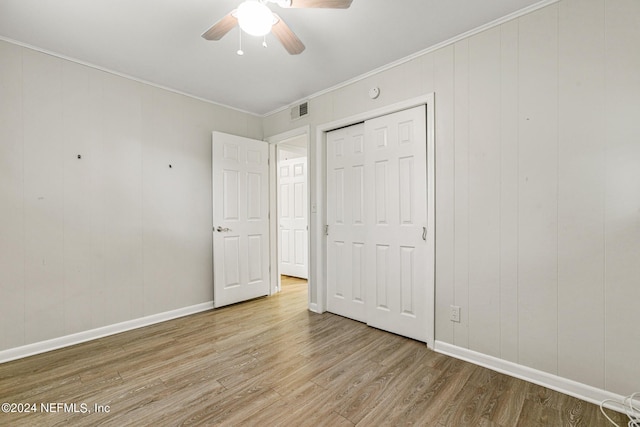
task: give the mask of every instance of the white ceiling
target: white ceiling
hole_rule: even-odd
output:
[[[271,5],[305,44],[307,49],[298,56],[289,55],[273,36],[267,36],[268,48],[262,48],[260,39],[243,34],[244,57],[236,55],[239,33],[235,28],[220,41],[205,41],[200,34],[243,0],[0,0],[0,36],[27,45],[231,107],[261,115],[274,111],[316,93],[403,58],[541,1],[539,0],[353,0],[351,8],[344,10],[320,9],[282,9],[276,5]]]

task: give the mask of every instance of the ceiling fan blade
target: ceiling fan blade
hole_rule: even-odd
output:
[[[345,9],[350,7],[352,0],[291,0],[291,8],[330,8]]]
[[[277,19],[277,22],[273,25],[272,29],[272,33],[277,37],[284,47],[290,54],[295,55],[299,54],[305,50],[305,46],[295,34],[282,19],[278,15],[274,13],[274,15]]]
[[[236,26],[238,22],[237,18],[233,15],[233,11],[215,23],[215,24],[202,34],[202,37],[207,40],[219,40],[232,29]]]

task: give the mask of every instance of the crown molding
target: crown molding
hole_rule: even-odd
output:
[[[355,83],[413,60],[469,37],[523,16],[543,8],[556,3],[561,0],[544,0],[497,19],[488,23],[465,32],[451,38],[400,59],[348,80],[295,101],[289,104],[262,115],[263,119],[289,109],[294,106],[306,100],[311,100],[318,97]]]

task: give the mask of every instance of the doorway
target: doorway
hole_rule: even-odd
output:
[[[272,240],[271,255],[273,260],[272,267],[272,280],[273,286],[272,293],[281,291],[284,284],[292,282],[306,284],[309,276],[309,187],[308,162],[309,126],[274,136],[267,139],[270,145],[271,168],[270,173],[272,183],[271,188],[270,201],[272,215],[270,220]]]
[[[308,279],[308,212],[307,149],[306,136],[302,135],[281,142],[277,146],[277,185],[278,247],[278,258],[280,275]]]

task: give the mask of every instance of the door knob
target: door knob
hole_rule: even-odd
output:
[[[230,232],[231,230],[231,229],[226,227],[224,228],[220,226],[219,225],[216,229],[217,232]]]

